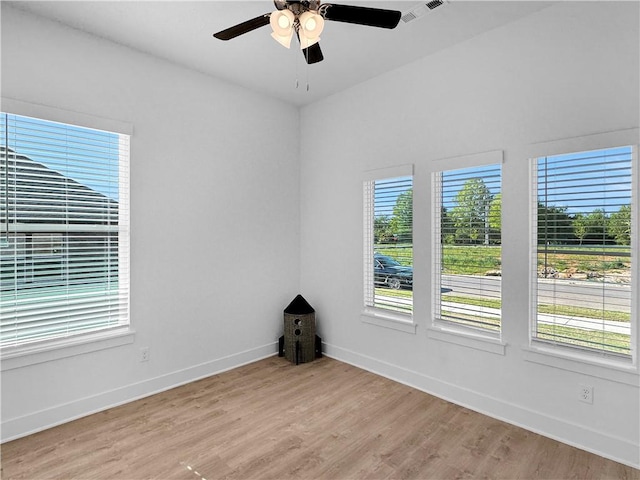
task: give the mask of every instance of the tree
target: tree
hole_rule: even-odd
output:
[[[493,198],[489,206],[488,221],[490,229],[491,239],[491,243],[497,244],[501,244],[501,222],[502,218],[501,193],[497,193]]]
[[[441,228],[441,242],[444,244],[453,244],[455,239],[455,228],[451,218],[448,213],[446,207],[442,206],[441,209],[441,216],[440,220]]]
[[[604,210],[602,209],[595,209],[586,216],[586,220],[588,232],[586,238],[593,243],[600,244],[606,243],[607,237],[607,229],[608,219]]]
[[[550,245],[553,244],[558,245],[567,243],[573,239],[573,229],[571,217],[567,214],[566,207],[559,207],[551,205],[545,205],[541,202],[538,202],[538,243]]]
[[[501,210],[501,193],[496,194],[491,202],[489,209],[489,226],[493,229],[499,231],[501,230],[501,217],[502,219]]]
[[[579,244],[582,245],[584,239],[588,232],[588,224],[587,219],[584,214],[579,213],[574,216],[572,223],[574,235],[579,239]]]
[[[413,207],[413,200],[412,189],[408,189],[397,197],[395,205],[393,209],[393,215],[390,221],[390,230],[397,238],[399,242],[410,243],[412,239]]]
[[[455,198],[455,205],[451,210],[451,217],[456,228],[455,236],[457,241],[464,243],[489,243],[489,208],[492,200],[492,196],[490,191],[481,178],[472,178],[467,180]]]
[[[374,218],[374,243],[386,243],[390,242],[393,238],[393,233],[391,232],[390,219],[387,215],[381,215]]]
[[[607,227],[608,234],[615,239],[616,243],[620,245],[630,245],[631,229],[631,205],[624,205],[620,207],[619,211],[611,214]]]

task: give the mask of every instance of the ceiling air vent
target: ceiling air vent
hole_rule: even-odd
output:
[[[445,3],[447,3],[447,0],[433,0],[426,3],[421,3],[417,5],[412,9],[402,15],[401,20],[405,23],[415,20],[420,17],[424,15],[424,14],[441,6]]]
[[[416,19],[417,18],[418,18],[416,14],[412,11],[410,11],[402,16],[401,19],[403,22],[408,23],[408,22]]]

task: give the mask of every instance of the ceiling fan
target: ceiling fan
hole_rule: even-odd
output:
[[[223,40],[228,40],[270,24],[273,31],[271,36],[282,45],[289,49],[294,32],[298,38],[304,56],[308,64],[320,62],[324,58],[318,42],[326,20],[392,29],[397,26],[401,17],[401,11],[327,3],[322,3],[318,0],[274,0],[276,10],[215,33],[213,37]]]

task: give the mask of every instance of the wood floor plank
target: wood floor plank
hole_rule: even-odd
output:
[[[112,409],[2,445],[2,479],[123,479],[211,480],[282,479],[527,479],[607,479],[640,480],[640,471],[476,413],[411,388],[326,357],[297,367],[281,358],[273,357]]]

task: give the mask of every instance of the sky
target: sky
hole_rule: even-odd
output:
[[[455,198],[457,194],[467,180],[471,178],[482,177],[485,184],[493,196],[500,193],[501,181],[501,169],[499,164],[486,166],[454,170],[443,172],[443,181],[445,185],[443,189],[443,201],[444,205],[448,210],[456,205]],[[385,215],[391,216],[398,196],[412,187],[412,177],[398,177],[398,178],[376,181],[376,191],[375,216]]]
[[[0,144],[5,145],[8,137],[8,147],[17,153],[23,155],[116,201],[119,197],[118,187],[119,183],[118,152],[119,144],[118,135],[113,133],[3,113],[0,120]]]
[[[551,156],[538,158],[538,199],[543,203],[548,202],[549,205],[566,207],[569,214],[588,213],[599,208],[608,213],[617,212],[622,205],[629,205],[631,201],[632,147],[619,147],[608,149]]]
[[[631,186],[632,146],[621,147],[537,158],[538,186],[538,200],[551,206],[566,208],[569,214],[587,214],[597,209],[602,209],[609,214],[618,211],[622,205],[630,205],[632,193]],[[468,179],[481,177],[493,196],[501,192],[501,164],[447,171],[443,172],[443,204],[449,210],[456,205],[456,196]],[[375,216],[384,215],[391,216],[397,197],[411,187],[411,177],[400,177],[383,181],[376,181],[376,193]]]

